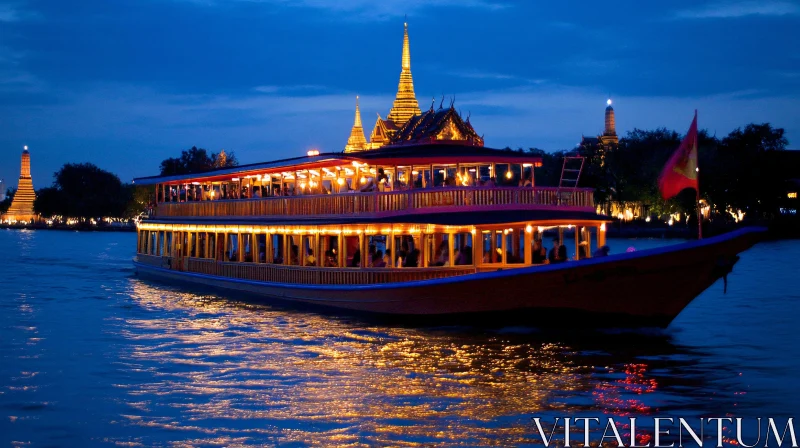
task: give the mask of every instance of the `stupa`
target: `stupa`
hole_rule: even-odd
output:
[[[25,146],[21,157],[21,164],[20,175],[17,190],[13,198],[11,206],[5,214],[0,217],[0,221],[13,223],[16,222],[24,222],[29,223],[38,220],[38,216],[34,213],[33,206],[36,197],[32,182],[30,171],[30,154],[27,146]]]

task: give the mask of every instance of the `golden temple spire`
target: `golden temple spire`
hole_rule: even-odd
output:
[[[418,104],[414,91],[412,76],[410,68],[410,50],[407,23],[404,23],[404,33],[401,74],[396,97],[387,119],[395,123],[399,128],[413,116],[421,113]]]
[[[360,151],[366,149],[367,143],[362,124],[359,106],[359,98],[357,95],[356,100],[356,106],[354,124],[345,147],[345,152],[351,152]]]

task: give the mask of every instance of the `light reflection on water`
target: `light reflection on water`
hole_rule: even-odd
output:
[[[171,444],[254,445],[519,445],[539,441],[530,417],[618,415],[647,416],[790,416],[799,395],[792,380],[799,372],[797,348],[780,343],[796,335],[798,280],[791,260],[800,255],[798,242],[766,243],[747,253],[732,274],[729,295],[712,286],[666,332],[579,332],[566,321],[562,332],[542,332],[535,329],[414,328],[294,311],[137,279],[130,265],[133,234],[0,231],[0,250],[8,256],[0,285],[4,292],[0,306],[0,442],[69,445],[167,445]],[[616,245],[643,248],[661,241],[624,241]],[[770,325],[769,334],[745,332]]]

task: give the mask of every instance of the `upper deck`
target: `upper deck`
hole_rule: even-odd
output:
[[[202,173],[135,179],[136,185],[156,185],[155,205],[150,211],[150,218],[176,220],[229,220],[242,218],[272,220],[311,220],[341,218],[376,219],[399,219],[406,216],[467,212],[556,211],[594,213],[593,189],[545,187],[535,186],[534,166],[541,166],[541,158],[529,154],[455,145],[426,145],[419,147],[390,148],[354,154],[332,153],[215,170]]]

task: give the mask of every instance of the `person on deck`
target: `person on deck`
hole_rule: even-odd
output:
[[[532,260],[531,260],[533,264],[543,264],[547,259],[547,250],[543,246],[541,240],[535,240],[534,243],[532,253]]]
[[[566,247],[562,244],[560,244],[560,240],[556,237],[553,241],[553,246],[550,251],[548,257],[549,263],[560,263],[566,261]]]
[[[382,251],[378,250],[372,256],[372,267],[377,268],[381,268],[386,266],[386,264],[384,260],[383,259],[383,255]]]

